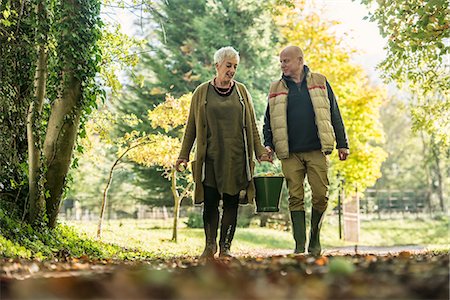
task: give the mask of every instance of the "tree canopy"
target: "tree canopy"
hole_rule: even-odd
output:
[[[450,145],[448,134],[450,130],[450,71],[449,58],[450,46],[449,42],[450,34],[449,4],[448,0],[411,0],[407,1],[361,0],[370,10],[368,18],[378,24],[382,36],[388,39],[386,47],[387,55],[380,65],[386,81],[396,83],[400,86],[407,86],[413,95],[410,99],[413,129],[417,131],[422,130],[435,137],[436,141],[446,148]]]

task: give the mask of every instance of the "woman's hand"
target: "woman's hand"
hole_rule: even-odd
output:
[[[188,160],[184,159],[177,159],[175,166],[175,168],[177,172],[181,172],[185,170],[187,167]]]
[[[272,163],[273,163],[273,157],[272,153],[273,153],[270,147],[266,147],[266,152],[260,155],[260,157],[258,157],[258,162],[265,161]]]

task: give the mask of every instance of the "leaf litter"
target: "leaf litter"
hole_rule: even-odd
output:
[[[342,255],[331,255],[315,257],[302,255],[288,255],[245,257],[228,259],[200,260],[195,257],[182,257],[141,261],[91,260],[87,257],[75,258],[68,257],[46,261],[14,259],[4,259],[0,261],[1,299],[200,299],[361,299],[449,299],[449,253],[413,253],[404,251],[397,254],[379,255],[370,254]]]

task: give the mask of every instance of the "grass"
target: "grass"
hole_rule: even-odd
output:
[[[184,255],[192,256],[201,253],[204,245],[204,239],[203,230],[186,228],[184,224],[185,220],[181,219],[177,243],[171,241],[172,233],[172,220],[127,220],[113,220],[104,222],[102,240],[106,242],[129,248],[134,248],[141,251],[148,251],[159,257],[166,257]],[[411,219],[381,220],[361,220],[360,237],[359,245],[372,246],[420,245],[432,249],[449,249],[449,218],[445,217],[437,220]],[[265,228],[253,227],[249,228],[238,228],[233,245],[233,251],[247,251],[257,249],[293,249],[294,243],[291,232]],[[338,221],[336,216],[328,216],[324,221],[321,238],[324,248],[355,245],[355,242],[346,242],[339,239],[338,228]],[[67,223],[88,235],[93,238],[96,234],[97,222],[81,222],[71,221]]]
[[[163,258],[169,258],[177,256],[194,256],[200,254],[204,246],[204,234],[202,229],[195,229],[187,228],[185,224],[186,219],[180,219],[177,244],[172,241],[172,219],[162,220],[138,220],[130,219],[105,221],[103,225],[103,233],[101,242],[96,239],[97,221],[63,221],[54,229],[43,228],[35,230],[25,223],[21,222],[7,214],[5,210],[0,209],[0,257],[7,258],[30,258],[45,259],[63,256],[79,257],[84,255],[94,259],[110,258],[124,260]],[[374,219],[361,221],[359,246],[368,246],[422,245],[431,250],[447,251],[450,249],[449,240],[449,217],[430,219],[410,218],[383,220]],[[253,227],[247,228],[238,228],[233,242],[232,251],[250,253],[259,249],[293,249],[294,243],[291,232],[267,228]],[[352,246],[356,244],[339,239],[337,217],[330,215],[324,219],[321,237],[323,248],[328,249],[340,246]]]

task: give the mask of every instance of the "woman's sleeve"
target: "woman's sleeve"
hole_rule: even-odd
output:
[[[249,111],[251,119],[252,132],[253,136],[254,149],[256,157],[259,158],[262,154],[266,153],[266,151],[263,145],[262,146],[260,135],[256,124],[256,120],[252,98],[250,94],[246,88],[245,89],[247,95],[249,106]]]

